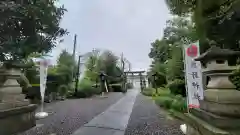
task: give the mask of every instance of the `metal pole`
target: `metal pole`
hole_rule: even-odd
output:
[[[75,60],[76,47],[77,41],[77,35],[75,33],[74,39],[74,43],[73,52],[72,56],[73,54],[73,59]]]
[[[126,80],[124,71],[125,65],[123,57],[123,53],[122,52],[121,56],[122,70],[123,75],[124,79],[123,80],[122,87],[125,91],[125,78]]]
[[[77,36],[75,33],[74,40],[74,44],[73,51],[72,55],[74,63],[75,63],[75,58],[76,48],[77,40]],[[74,80],[74,74],[75,66],[72,66],[72,77],[71,75],[72,79],[72,83]]]
[[[80,65],[81,55],[79,55],[78,61],[78,65],[76,77],[75,80],[76,78],[75,85],[75,95],[77,95],[78,89],[78,85],[80,73]]]

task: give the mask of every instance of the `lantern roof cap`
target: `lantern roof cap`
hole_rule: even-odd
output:
[[[206,62],[208,61],[220,59],[221,60],[227,60],[229,57],[234,56],[240,56],[240,51],[235,51],[227,49],[223,49],[214,45],[212,47],[208,49],[205,53],[202,54],[198,57],[194,59],[197,61]]]

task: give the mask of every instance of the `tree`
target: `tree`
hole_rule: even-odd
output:
[[[121,73],[118,73],[117,68],[116,70],[118,59],[119,58],[110,51],[104,51],[101,56],[102,61],[101,68],[99,68],[109,76],[121,76]]]
[[[180,47],[172,47],[172,58],[168,60],[168,62],[166,64],[166,73],[167,73],[166,75],[168,80],[180,79],[184,79],[184,65],[183,61],[182,48]]]
[[[93,82],[97,81],[99,72],[100,72],[99,62],[100,60],[99,61],[100,57],[100,51],[98,50],[93,50],[88,58],[88,59],[85,65],[86,69],[85,74],[85,78],[87,78]]]
[[[240,1],[238,0],[219,0],[215,1],[207,0],[188,0],[184,1],[174,0],[165,0],[171,12],[176,15],[183,16],[187,14],[191,14],[196,27],[196,29],[200,43],[201,48],[202,52],[203,52],[210,47],[209,45],[209,41],[213,40],[217,42],[217,45],[222,47],[223,48],[228,48],[238,50],[239,48],[239,35],[240,35],[238,31],[240,28],[239,22],[238,20],[240,12],[239,11]],[[230,29],[225,29],[225,28],[229,28]]]
[[[149,52],[149,57],[153,59],[153,60],[157,62],[164,63],[170,58],[172,58],[172,48],[176,46],[181,47],[186,44],[188,44],[197,40],[198,39],[197,37],[196,30],[193,23],[190,19],[182,17],[173,17],[172,20],[168,20],[167,22],[167,26],[164,30],[164,34],[162,39],[160,40],[158,39],[150,45],[152,46],[150,53]]]
[[[155,40],[155,42],[151,43],[152,48],[151,49],[150,54],[149,52],[149,57],[155,60],[155,61],[164,63],[170,56],[168,55],[170,50],[170,46],[166,43],[166,40],[162,39],[164,40],[157,40],[159,39]]]
[[[76,63],[74,60],[72,55],[65,50],[63,50],[59,56],[57,63],[56,70],[56,74],[61,75],[61,84],[68,84],[72,82],[75,75],[76,75],[77,64]],[[74,76],[72,76],[73,74]]]
[[[19,0],[15,1],[11,0],[4,0],[0,2],[1,11],[0,12],[1,19],[0,17],[0,49],[1,53],[0,56],[0,61],[12,60],[16,61],[17,60],[22,60],[27,58],[31,54],[35,52],[41,53],[45,53],[50,52],[52,48],[56,46],[56,40],[66,34],[66,30],[65,30],[59,26],[60,21],[63,15],[65,10],[63,6],[61,7],[57,7],[53,4],[57,1],[55,0]]]
[[[172,19],[167,21],[167,25],[165,29],[164,30],[164,34],[161,40],[157,39],[154,43],[151,44],[152,46],[150,53],[149,52],[149,57],[153,59],[153,61],[150,70],[150,74],[158,73],[157,74],[158,78],[166,78],[167,79],[171,81],[171,80],[178,79],[184,79],[184,75],[183,71],[184,67],[182,49],[184,45],[191,43],[197,40],[198,39],[197,37],[196,30],[193,23],[189,18],[183,17],[173,17]],[[164,83],[165,83],[164,79],[160,80],[158,80],[158,86],[161,86],[163,82]]]

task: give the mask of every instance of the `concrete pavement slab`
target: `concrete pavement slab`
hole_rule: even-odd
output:
[[[102,128],[90,127],[85,127],[81,128],[81,130],[76,131],[74,135],[124,135],[124,131],[111,129]]]
[[[102,135],[123,135],[128,123],[132,110],[137,94],[138,96],[139,90],[131,90],[121,99],[116,103],[110,107],[104,112],[97,116],[88,123],[83,126],[83,127],[76,131],[73,135],[90,135],[89,132],[92,135],[95,135],[94,132],[97,131],[96,133]],[[89,131],[89,130],[93,130],[94,131]]]

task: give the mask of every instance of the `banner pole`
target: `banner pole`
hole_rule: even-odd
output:
[[[187,112],[189,113],[190,112],[189,109],[189,101],[188,92],[187,79],[186,67],[185,58],[185,46],[183,46],[182,49],[183,56],[184,70],[185,78],[184,76],[185,80],[185,88],[186,94],[187,108]]]

